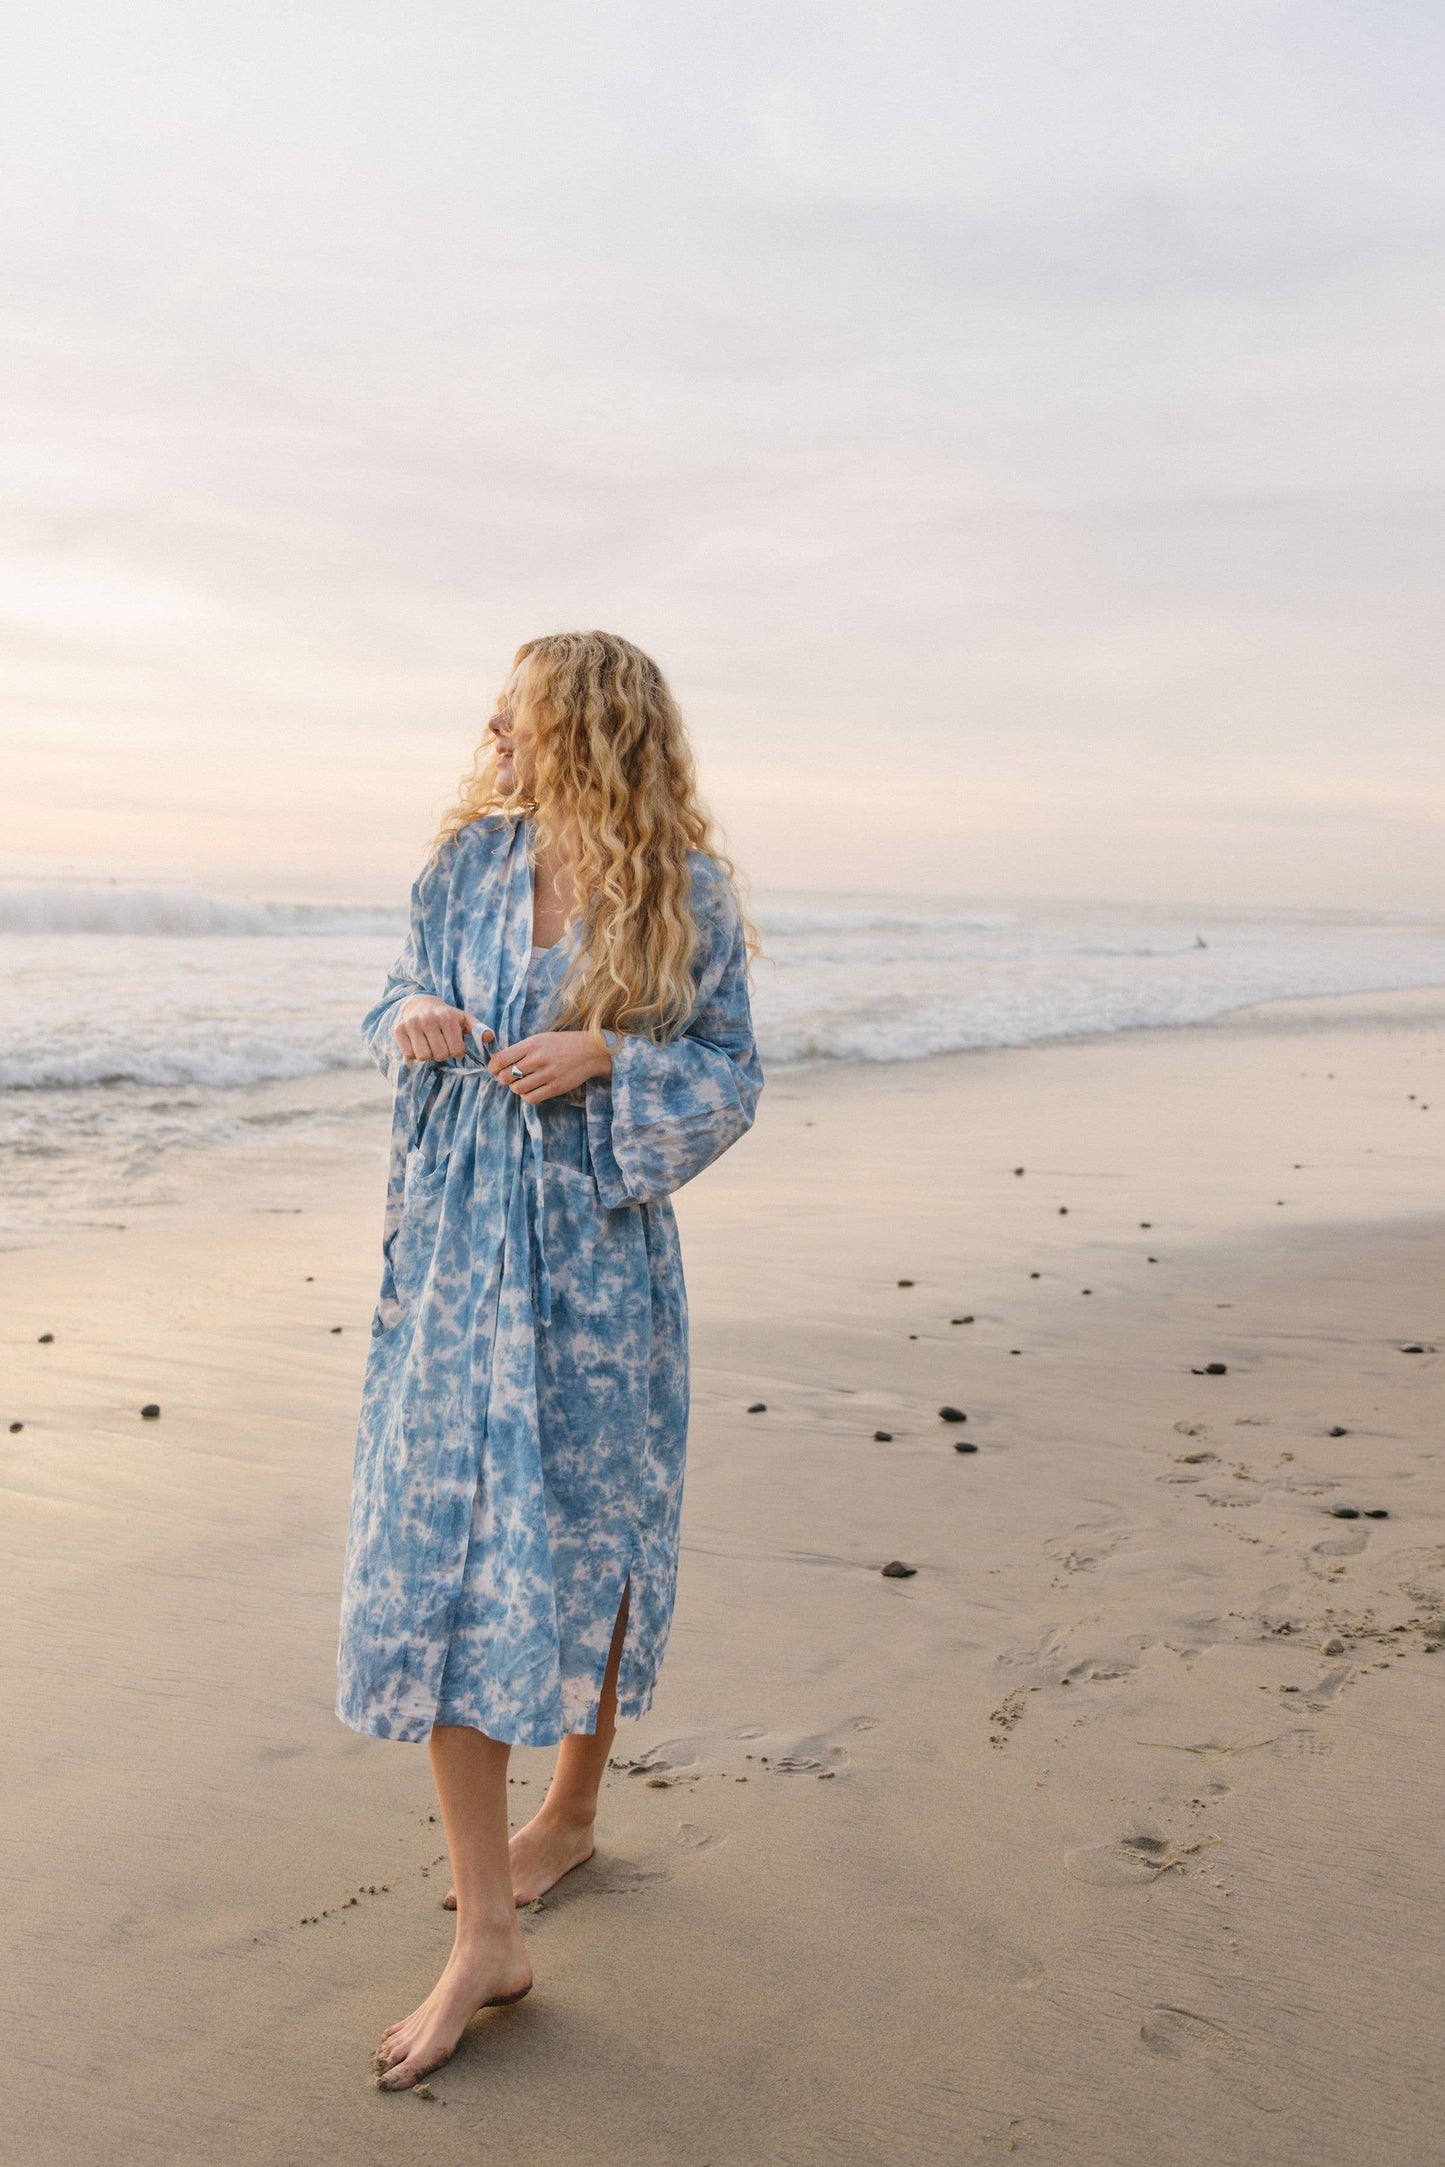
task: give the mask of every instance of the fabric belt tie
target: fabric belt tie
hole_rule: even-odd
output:
[[[440,1064],[429,1063],[408,1071],[405,1081],[411,1084],[412,1105],[408,1149],[416,1148],[440,1096],[452,1087],[454,1078],[464,1082],[482,1079],[518,1104],[523,1126],[520,1169],[525,1188],[525,1210],[534,1268],[534,1292],[537,1320],[545,1325],[551,1319],[551,1276],[546,1252],[543,1130],[537,1107],[518,1101],[502,1080],[492,1076],[485,1057],[479,1052]],[[470,1032],[465,1036],[475,1045]]]

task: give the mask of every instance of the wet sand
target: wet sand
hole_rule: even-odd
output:
[[[192,1164],[177,1204],[0,1258],[5,1481],[7,1998],[23,2042],[5,2115],[7,2163],[561,2162],[716,2167],[1030,2159],[1053,2167],[1432,2166],[1439,2156],[1438,1800],[1445,1771],[1445,1190],[1445,995],[1290,1005],[1208,1028],[773,1080],[756,1133],[680,1200],[694,1319],[695,1401],[679,1610],[654,1714],[620,1736],[597,1857],[525,1918],[539,1985],[524,2004],[482,2017],[427,2101],[369,2088],[370,2044],[431,1983],[451,1932],[425,1754],[352,1736],[331,1715],[338,1582],[355,1409],[375,1282],[382,1140]],[[549,1755],[516,1754],[518,1820],[540,1795]]]

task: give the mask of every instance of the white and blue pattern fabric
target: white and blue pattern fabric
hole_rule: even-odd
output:
[[[618,1034],[610,1079],[533,1108],[489,1075],[480,1047],[458,1062],[406,1064],[391,1033],[403,1001],[427,993],[469,1012],[505,1046],[545,1027],[570,946],[532,953],[532,872],[529,824],[494,815],[469,825],[424,871],[413,889],[410,937],[363,1032],[396,1087],[381,1279],[359,1424],[343,1602],[338,1713],[349,1726],[380,1737],[422,1742],[436,1723],[472,1726],[501,1741],[539,1746],[591,1729],[623,1588],[631,1589],[618,1684],[619,1713],[634,1718],[648,1711],[672,1616],[688,1412],[687,1314],[679,1244],[668,1194],[710,1164],[751,1126],[762,1077],[752,1035],[742,926],[729,881],[709,856],[692,857],[696,1000],[684,1032],[665,1044]]]

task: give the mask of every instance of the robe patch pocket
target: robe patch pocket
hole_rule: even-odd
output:
[[[599,1305],[598,1274],[598,1248],[603,1220],[596,1183],[590,1169],[579,1169],[552,1161],[546,1165],[544,1176],[544,1229],[554,1296],[561,1295],[576,1311],[586,1312]]]
[[[424,1286],[435,1252],[445,1198],[449,1161],[427,1167],[420,1147],[408,1155],[402,1199],[402,1213],[391,1256],[392,1275],[397,1296],[404,1307]]]

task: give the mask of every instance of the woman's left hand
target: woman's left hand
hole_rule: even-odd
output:
[[[571,1092],[592,1077],[610,1077],[613,1059],[602,1039],[584,1031],[540,1032],[496,1052],[487,1063],[491,1074],[506,1083],[515,1095],[533,1105]]]

